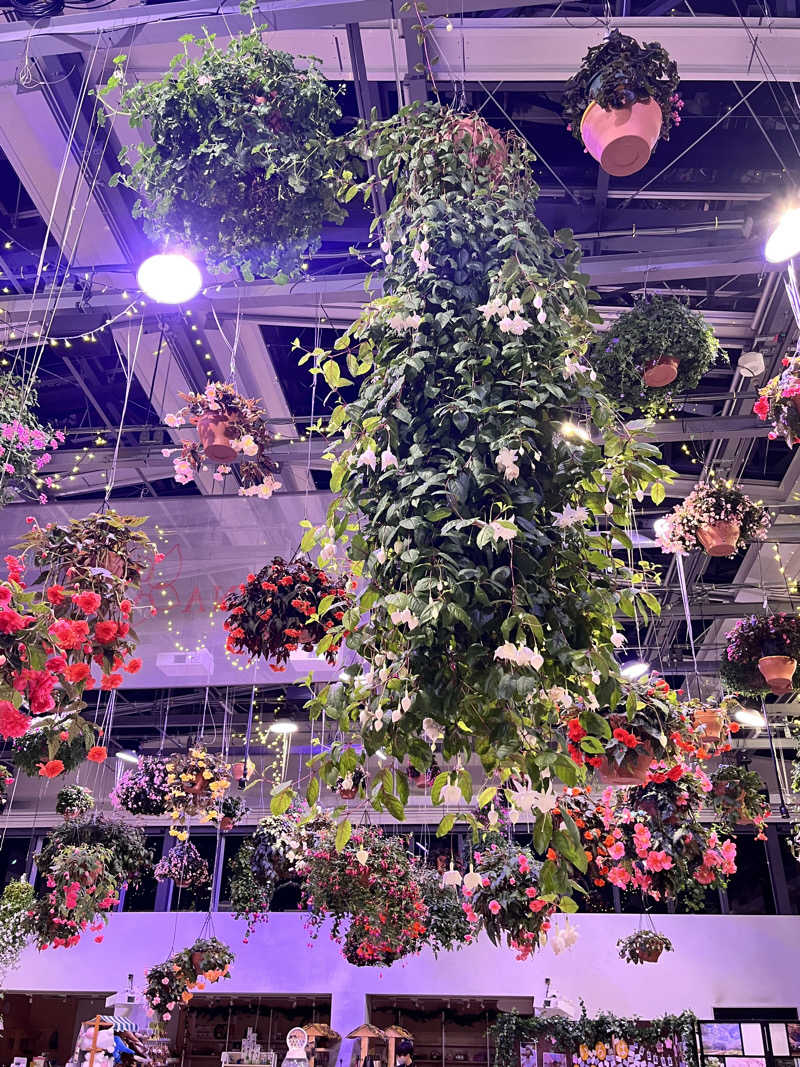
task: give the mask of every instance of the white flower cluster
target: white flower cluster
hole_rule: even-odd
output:
[[[496,464],[503,474],[507,481],[515,481],[519,476],[520,470],[517,464],[518,452],[507,448],[502,448],[498,453],[496,457]]]
[[[408,329],[417,330],[423,318],[418,314],[406,315],[405,317],[397,312],[388,319],[388,325],[393,329],[400,331]]]
[[[544,658],[536,648],[532,649],[525,644],[519,646],[507,641],[496,649],[494,653],[494,659],[504,660],[521,667],[530,667],[538,671],[544,663]]]
[[[500,297],[495,297],[484,305],[478,306],[478,310],[483,313],[485,321],[488,322],[497,315],[499,319],[498,325],[501,332],[513,334],[519,336],[533,325],[521,315],[523,304],[519,297],[514,297],[505,302]],[[543,325],[547,319],[547,314],[543,309],[543,301],[541,296],[537,294],[533,300],[533,306],[538,310],[537,321]]]

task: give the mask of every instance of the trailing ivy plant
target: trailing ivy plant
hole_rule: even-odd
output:
[[[125,86],[125,55],[115,58],[115,70],[100,97],[123,86],[119,109],[135,130],[147,126],[149,143],[123,148],[119,156],[125,171],[112,177],[112,184],[120,180],[138,193],[133,215],[143,217],[147,234],[160,242],[200,247],[212,272],[225,272],[238,267],[247,281],[260,274],[282,282],[299,273],[306,256],[319,248],[321,227],[325,221],[342,222],[346,210],[336,201],[335,190],[341,148],[331,129],[341,115],[336,99],[338,91],[328,84],[313,58],[302,57],[308,65],[297,70],[293,55],[268,47],[255,23],[251,32],[233,37],[220,48],[211,34],[181,36],[183,51],[172,58],[169,69],[157,80]],[[249,14],[255,4],[243,5]]]
[[[568,230],[551,237],[536,217],[530,151],[510,136],[504,158],[486,124],[429,104],[353,133],[350,149],[378,160],[378,176],[361,181],[344,173],[343,196],[358,188],[367,199],[376,183],[391,181],[396,194],[381,222],[387,294],[372,301],[330,352],[309,354],[333,392],[361,378],[357,400],[335,405],[328,429],[345,436],[345,447],[332,459],[333,500],[325,526],[304,536],[303,552],[318,544],[323,565],[340,547],[363,580],[360,599],[316,646],[318,655],[343,640],[362,658],[337,683],[323,688],[310,702],[311,715],[334,717],[345,735],[356,730],[368,756],[382,748],[396,765],[373,779],[367,794],[373,806],[401,818],[409,787],[404,762],[426,771],[433,755],[456,770],[460,791],[468,803],[476,790],[463,764],[475,753],[496,778],[478,797],[483,807],[508,778],[527,779],[540,791],[551,776],[573,785],[585,774],[570,758],[555,695],[569,691],[586,702],[589,734],[607,728],[589,709],[619,698],[614,615],[659,610],[642,577],[613,552],[613,540],[630,547],[625,528],[632,495],[652,485],[664,492],[657,449],[624,430],[582,358],[591,339],[589,307],[577,250]],[[345,740],[312,762],[331,788],[363,759]],[[585,871],[586,859],[574,824],[557,835],[542,815],[541,839]],[[541,871],[542,892],[550,898],[570,893],[568,872],[548,860]],[[593,435],[575,433],[575,420],[593,424]],[[289,802],[288,789],[272,798],[278,809]],[[449,813],[438,828],[446,834],[457,816]],[[316,802],[320,780],[313,780],[307,799]]]
[[[672,398],[696,387],[702,377],[713,364],[727,358],[721,351],[713,331],[700,314],[676,298],[654,296],[636,301],[633,307],[623,312],[610,327],[597,338],[594,351],[593,364],[610,399],[618,404],[620,408],[655,416],[666,414],[671,410]],[[642,376],[646,365],[663,356],[679,358],[677,376],[671,384],[648,389]]]

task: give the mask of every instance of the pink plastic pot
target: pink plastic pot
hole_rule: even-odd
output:
[[[626,176],[636,172],[646,165],[661,131],[663,118],[661,108],[652,98],[645,103],[637,102],[622,108],[602,109],[594,100],[589,104],[581,120],[580,130],[583,143],[590,154],[597,160],[604,171],[613,176]]]

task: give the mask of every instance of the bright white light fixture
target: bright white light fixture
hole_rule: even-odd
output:
[[[561,433],[565,436],[571,436],[587,442],[591,441],[591,436],[583,427],[570,421],[563,421],[560,427]]]
[[[735,711],[734,716],[735,720],[742,725],[752,728],[757,729],[765,728],[767,724],[763,715],[755,709],[740,707]]]
[[[620,669],[620,674],[625,678],[632,681],[638,679],[650,671],[650,664],[640,660],[626,662]]]
[[[124,762],[133,763],[138,763],[138,755],[134,752],[126,750],[120,750],[116,755],[116,759]]]
[[[298,730],[298,724],[289,720],[278,720],[269,725],[268,732],[284,735],[292,734]]]
[[[765,247],[765,257],[769,262],[778,263],[787,260],[800,253],[800,208],[795,208],[784,213],[768,240]]]
[[[142,291],[155,302],[167,304],[179,304],[189,301],[197,295],[202,286],[202,275],[196,264],[180,253],[166,253],[151,256],[142,263],[137,273],[137,282]]]

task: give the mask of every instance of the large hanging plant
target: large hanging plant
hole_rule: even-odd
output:
[[[80,716],[72,714],[41,715],[32,721],[24,734],[13,741],[12,751],[14,763],[19,770],[32,777],[56,778],[75,769],[92,754],[93,761],[104,762],[107,753],[105,747],[95,744],[94,728]]]
[[[395,196],[382,220],[387,295],[373,301],[328,355],[314,357],[334,391],[344,382],[341,363],[362,380],[357,401],[335,406],[329,428],[346,439],[332,466],[333,501],[325,527],[306,533],[303,551],[318,543],[325,561],[338,541],[366,583],[358,601],[318,644],[318,654],[346,639],[364,663],[348,679],[323,689],[310,705],[311,713],[335,718],[346,732],[357,726],[368,755],[382,748],[400,767],[408,760],[422,773],[431,765],[431,743],[451,763],[479,754],[485,771],[499,773],[482,798],[487,803],[500,780],[528,778],[535,790],[551,775],[573,785],[583,774],[567,756],[567,741],[548,693],[559,690],[602,703],[615,688],[614,613],[658,610],[657,600],[613,553],[613,538],[629,544],[624,528],[633,494],[667,475],[655,459],[658,450],[619,430],[616,412],[581,361],[589,342],[588,307],[571,236],[565,230],[552,239],[536,217],[531,155],[513,136],[498,155],[497,138],[482,121],[429,104],[355,133],[353,151],[376,158],[381,180],[392,179]],[[408,779],[397,773],[384,776],[369,793],[374,806],[402,813]],[[319,761],[322,777],[333,784],[352,769],[352,749],[336,744]],[[573,422],[583,410],[597,429],[596,442],[573,434]],[[554,892],[569,893],[567,873],[548,883]]]
[[[769,420],[773,427],[768,436],[772,439],[782,438],[790,448],[800,441],[800,355],[796,354],[783,359],[783,369],[780,374],[769,380],[766,385],[759,390],[759,399],[754,403],[753,411],[762,421]]]
[[[700,313],[692,310],[678,298],[651,296],[637,301],[632,308],[625,311],[598,337],[594,351],[593,364],[609,397],[623,409],[636,410],[655,416],[667,414],[671,410],[673,397],[694,389],[708,369],[723,358],[712,328],[708,326]],[[665,383],[648,387],[646,376]]]
[[[672,124],[679,124],[683,104],[676,92],[679,82],[677,67],[665,49],[657,41],[640,45],[635,39],[613,28],[601,44],[590,47],[575,75],[568,81],[562,99],[562,110],[570,131],[577,140],[581,141],[581,122],[588,107],[593,102],[600,108],[610,110],[629,108],[633,102],[644,103],[653,99],[661,111],[661,123],[656,136],[668,140]]]
[[[208,884],[210,877],[208,864],[196,847],[191,841],[182,841],[175,843],[168,853],[159,860],[154,869],[154,876],[157,881],[163,881],[172,880],[178,888],[199,888]]]
[[[112,872],[113,858],[109,849],[99,845],[82,844],[67,846],[58,852],[44,869],[48,891],[37,899],[33,921],[36,940],[39,947],[74,947],[87,929],[96,932],[103,928],[109,910],[119,902],[118,889]],[[97,933],[95,941],[103,941],[103,934]]]
[[[751,542],[765,540],[770,524],[770,517],[766,508],[759,503],[754,503],[736,486],[716,481],[698,483],[684,501],[675,507],[657,536],[664,552],[688,553],[696,548],[702,548],[712,556],[728,556],[742,550]]]
[[[505,940],[518,954],[517,959],[525,959],[545,942],[555,904],[547,898],[540,881],[541,865],[529,850],[492,834],[487,842],[474,854],[475,866],[473,879],[468,875],[464,882],[465,910],[468,919],[484,928],[493,944],[500,944]]]
[[[39,870],[48,871],[58,855],[69,847],[105,848],[109,854],[104,863],[104,870],[113,879],[116,890],[124,885],[139,883],[152,869],[152,852],[147,848],[144,831],[118,818],[94,812],[89,812],[66,821],[50,831],[36,860]]]
[[[257,28],[218,47],[212,34],[182,36],[183,48],[160,79],[135,84],[124,90],[119,106],[135,130],[146,126],[149,142],[120,152],[125,173],[116,177],[140,194],[133,213],[144,218],[146,233],[157,240],[201,249],[212,272],[225,272],[238,267],[247,281],[258,275],[284,280],[299,273],[306,256],[318,249],[323,222],[342,222],[345,212],[335,197],[335,180],[342,154],[332,134],[332,125],[341,117],[334,90],[324,79],[315,60],[304,56],[304,69],[296,69],[294,56],[269,47]],[[116,57],[116,70],[103,94],[124,84],[124,57]]]
[[[32,921],[34,904],[34,888],[23,878],[7,883],[0,896],[0,980],[4,983],[6,975],[18,966],[20,955],[33,931]]]
[[[220,815],[220,808],[225,792],[230,788],[232,768],[221,756],[211,752],[201,743],[190,747],[186,753],[173,753],[166,762],[168,812],[174,821],[169,833],[184,842],[189,837],[184,825],[187,815],[198,815],[201,822],[216,821]]]
[[[0,378],[0,507],[18,496],[45,503],[47,499],[45,490],[53,484],[53,479],[43,472],[52,459],[52,454],[65,439],[63,432],[40,423],[34,412],[37,402],[37,394],[34,388],[15,375],[3,374]]]
[[[238,456],[243,459],[238,468],[241,484],[237,493],[242,496],[256,496],[262,499],[268,498],[282,486],[274,477],[277,467],[270,455],[273,439],[266,425],[260,401],[243,397],[229,383],[209,383],[202,393],[178,394],[187,403],[179,412],[165,416],[166,424],[176,428],[189,424],[197,429],[200,442],[182,441],[180,449],[163,449],[163,455],[179,454],[173,459],[176,482],[186,485],[201,470],[205,470],[207,462],[219,464],[214,477],[219,480],[232,469],[228,464]]]
[[[291,652],[299,648],[310,651],[324,639],[326,647],[320,649],[329,663],[335,662],[341,637],[334,641],[328,640],[328,632],[333,632],[351,606],[352,599],[347,590],[348,580],[319,568],[308,558],[300,556],[288,562],[277,556],[256,574],[251,573],[235,592],[229,593],[220,609],[230,613],[223,625],[228,634],[226,647],[229,652],[239,653],[246,652],[252,657],[260,656],[268,660],[273,670],[284,670]]]
[[[426,910],[419,884],[414,876],[414,866],[408,854],[405,838],[386,836],[379,827],[364,825],[354,829],[346,845],[334,826],[321,827],[303,862],[303,900],[310,913],[309,925],[314,935],[326,920],[332,920],[331,937],[341,942],[348,962],[358,966],[390,965],[396,960],[419,951],[424,945]]]
[[[738,621],[726,635],[727,644],[722,653],[720,676],[726,691],[743,695],[759,695],[765,692],[785,693],[791,690],[793,677],[797,661],[800,657],[800,617],[792,614],[781,613],[773,615],[753,615]]]

